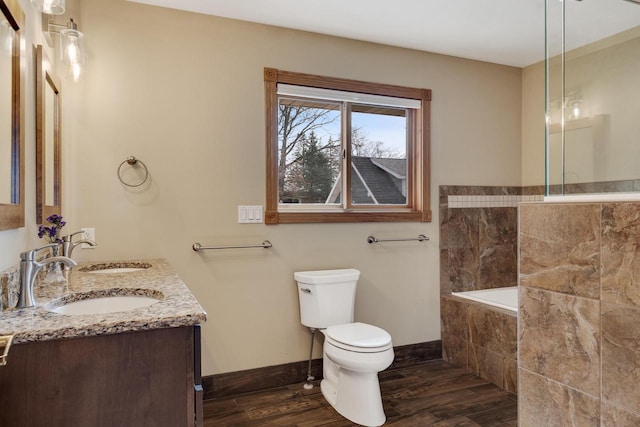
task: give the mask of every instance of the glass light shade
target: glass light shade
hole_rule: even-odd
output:
[[[31,3],[41,12],[52,15],[59,15],[64,14],[65,10],[65,0],[31,0]]]
[[[66,65],[70,66],[83,65],[85,60],[84,45],[84,34],[75,29],[64,29],[60,31],[61,39],[60,49],[61,61]]]
[[[79,64],[73,64],[68,70],[66,74],[67,78],[71,78],[74,82],[78,82],[80,79],[82,72],[82,66]]]

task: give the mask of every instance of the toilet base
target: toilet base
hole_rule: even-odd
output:
[[[321,390],[324,397],[338,413],[353,422],[368,427],[375,427],[383,425],[386,420],[383,408],[377,372],[359,372],[340,368],[325,356],[323,361],[325,374],[325,378],[321,382]]]

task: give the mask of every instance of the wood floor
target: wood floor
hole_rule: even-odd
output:
[[[387,422],[385,426],[419,427],[430,426],[495,426],[500,427],[517,426],[517,400],[516,396],[460,369],[439,360],[410,367],[380,373],[380,382]],[[303,390],[302,383],[264,391],[204,401],[205,426],[237,427],[268,426],[313,427],[343,427],[356,425],[341,417],[324,399],[318,384],[311,390]]]

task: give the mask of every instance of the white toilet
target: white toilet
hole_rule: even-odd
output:
[[[321,330],[325,337],[323,349],[323,379],[321,383],[321,390],[326,400],[344,417],[355,423],[366,426],[382,426],[387,419],[384,413],[377,374],[391,365],[394,358],[391,336],[383,329],[363,323],[353,322],[356,289],[360,271],[353,269],[309,271],[294,273],[299,292],[301,323],[309,328]]]

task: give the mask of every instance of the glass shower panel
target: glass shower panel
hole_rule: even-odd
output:
[[[547,7],[547,159],[547,195],[640,191],[640,123],[637,105],[640,95],[640,4],[623,0],[574,1],[547,0]]]
[[[560,1],[546,0],[546,26],[545,30],[546,44],[545,92],[546,112],[546,128],[547,128],[545,145],[546,153],[545,175],[546,179],[546,195],[561,194],[563,188],[564,150],[564,135],[562,131],[563,116],[562,99],[564,78],[563,78],[564,17],[564,3]]]

